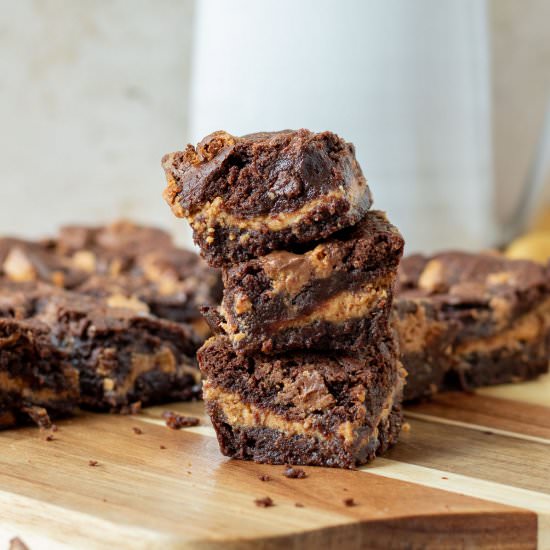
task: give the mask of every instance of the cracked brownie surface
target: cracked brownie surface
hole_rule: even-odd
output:
[[[164,196],[176,216],[187,218],[193,229],[195,241],[206,259],[213,266],[229,265],[297,244],[322,239],[339,230],[357,223],[371,205],[372,201],[368,185],[356,160],[354,147],[331,132],[314,133],[306,130],[267,132],[237,137],[222,131],[207,136],[195,147],[189,145],[185,150],[165,155],[162,161],[168,183]]]

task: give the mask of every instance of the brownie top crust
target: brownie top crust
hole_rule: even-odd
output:
[[[48,327],[54,340],[62,333],[73,338],[77,336],[87,341],[97,338],[102,339],[104,334],[117,333],[129,340],[133,337],[129,331],[135,328],[147,333],[163,333],[180,341],[180,346],[189,356],[193,356],[201,341],[190,326],[169,321],[149,315],[138,300],[123,300],[116,302],[111,300],[88,296],[65,290],[41,283],[17,283],[9,281],[0,281],[0,317],[34,322]]]
[[[162,162],[169,183],[164,196],[178,217],[192,216],[203,206],[219,197],[223,202],[223,210],[239,218],[247,218],[294,211],[328,193],[358,195],[366,211],[372,203],[370,192],[355,155],[354,146],[331,132],[314,133],[304,129],[296,131],[264,132],[237,137],[223,131],[216,132],[206,137],[195,147],[188,145],[184,151],[164,155]]]
[[[398,278],[398,295],[403,299],[429,299],[433,305],[443,311],[445,315],[452,316],[454,311],[462,316],[469,315],[468,311],[481,310],[491,314],[496,325],[506,325],[508,321],[538,305],[540,301],[548,298],[550,289],[550,275],[547,266],[526,260],[512,260],[496,253],[473,253],[450,251],[430,256],[414,255],[404,258],[400,266]]]

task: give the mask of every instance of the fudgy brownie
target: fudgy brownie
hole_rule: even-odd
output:
[[[16,282],[41,281],[60,287],[72,288],[83,282],[88,274],[68,259],[55,254],[47,242],[40,242],[26,241],[22,239],[6,238],[0,238],[0,277]]]
[[[143,313],[137,303],[124,302],[124,307],[106,303],[96,299],[65,291],[38,296],[35,305],[35,317],[50,327],[51,337],[58,348],[66,353],[80,374],[80,401],[82,405],[101,410],[117,410],[139,400],[143,405],[176,400],[184,400],[196,397],[199,390],[199,375],[194,356],[200,340],[189,327],[157,318]]]
[[[277,251],[223,270],[224,296],[220,310],[207,310],[206,315],[210,322],[227,334],[236,350],[248,354],[260,352],[273,353],[298,349],[337,350],[349,353],[360,353],[376,336],[386,331],[391,310],[392,293],[398,265],[403,251],[403,240],[397,229],[389,223],[384,213],[372,210],[358,225],[335,234],[328,239],[300,253]]]
[[[222,131],[207,136],[195,147],[190,145],[183,151],[164,155],[162,162],[168,184],[164,197],[177,217],[187,217],[193,229],[195,241],[206,259],[213,266],[231,265],[280,249],[286,249],[297,244],[323,239],[341,229],[355,224],[362,218],[372,203],[369,189],[355,156],[354,147],[331,132],[315,133],[306,130],[259,133],[238,138]]]
[[[415,255],[404,259],[400,267],[398,291],[394,304],[395,326],[400,336],[403,363],[409,374],[404,399],[413,399],[446,389],[472,389],[476,387],[529,379],[547,371],[550,352],[550,277],[547,267],[529,261],[508,259],[497,254],[473,254],[461,252],[448,252],[429,257]]]
[[[80,389],[76,401],[82,405],[101,410],[117,410],[140,400],[143,405],[196,397],[200,391],[200,378],[195,359],[195,352],[203,340],[189,326],[163,320],[147,314],[138,300],[117,302],[85,296],[40,283],[17,283],[2,281],[0,285],[0,316],[6,321],[23,323],[40,328],[39,351],[52,349],[42,363],[33,365],[37,378],[50,371],[60,372],[62,366],[48,365],[48,361],[59,362],[58,356],[65,356],[65,361],[79,372]],[[29,335],[38,334],[37,329]]]
[[[352,468],[367,462],[383,452],[397,440],[402,418],[400,406],[404,372],[399,363],[393,338],[388,335],[379,339],[361,358],[303,352],[277,356],[257,355],[248,358],[238,355],[226,336],[217,336],[208,340],[198,352],[199,364],[204,377],[203,396],[223,453],[228,456],[265,463],[326,466]]]
[[[48,326],[36,320],[22,320],[16,317],[10,318],[0,318],[0,430],[33,419],[44,424],[48,421],[48,414],[59,417],[70,413],[78,406],[79,394],[79,381],[78,372],[70,363],[66,355],[52,343]],[[11,309],[16,315],[19,310],[19,303]]]
[[[62,228],[57,238],[36,242],[10,238],[0,239],[0,277],[13,281],[39,281],[99,297],[109,297],[113,295],[142,301],[153,315],[174,321],[189,323],[204,334],[210,333],[198,309],[204,305],[218,305],[221,300],[221,277],[219,271],[210,267],[194,252],[176,247],[167,233],[159,229],[134,224],[130,222],[117,222],[109,225],[97,227],[67,226]]]
[[[118,275],[131,270],[137,257],[148,252],[174,247],[172,239],[168,233],[160,229],[136,224],[128,221],[122,220],[103,226],[81,226],[75,225],[62,227],[57,238],[53,241],[55,250],[60,256],[72,259],[74,265],[85,271],[101,274]]]
[[[219,271],[207,266],[201,258],[192,252],[180,249],[162,249],[155,252],[150,252],[136,258],[133,270],[129,273],[114,276],[97,274],[91,276],[81,285],[77,287],[76,291],[89,295],[105,298],[115,303],[128,300],[141,302],[148,312],[158,317],[181,323],[188,323],[200,334],[209,335],[209,330],[200,312],[201,306],[211,306],[219,304],[221,300],[221,277]]]

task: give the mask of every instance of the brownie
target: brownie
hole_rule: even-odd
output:
[[[235,349],[244,354],[273,353],[298,349],[334,350],[350,353],[360,353],[375,338],[386,331],[391,308],[393,287],[404,243],[397,229],[389,223],[384,213],[372,210],[358,225],[335,234],[326,240],[301,252],[274,251],[265,256],[223,269],[224,298],[219,310],[206,310],[206,316],[214,327],[228,334]]]
[[[186,150],[165,155],[162,160],[168,184],[164,196],[176,216],[187,218],[193,229],[195,242],[199,245],[202,254],[212,266],[232,265],[270,252],[325,238],[338,230],[354,225],[362,218],[372,203],[370,192],[355,155],[354,146],[331,132],[315,133],[305,130],[266,132],[237,137],[222,131],[216,132],[206,137],[195,147],[188,145]]]
[[[49,283],[59,287],[72,288],[82,283],[87,278],[87,273],[81,269],[68,259],[55,254],[52,250],[49,242],[40,242],[26,241],[22,239],[6,238],[0,238],[0,276],[8,280],[18,282],[37,281],[37,280]]]
[[[103,226],[83,226],[75,225],[62,227],[55,241],[55,252],[63,257],[71,258],[75,265],[86,271],[94,273],[116,275],[130,271],[134,264],[135,258],[145,253],[161,249],[174,247],[171,236],[163,230],[153,227],[145,226],[122,220]]]
[[[49,420],[48,414],[54,417],[66,415],[72,412],[78,404],[79,396],[79,381],[78,372],[71,364],[67,356],[52,343],[48,326],[36,320],[26,320],[13,317],[0,318],[0,430],[33,419],[44,426]]]
[[[175,323],[146,314],[138,300],[117,302],[86,296],[40,283],[17,283],[0,281],[0,316],[7,321],[36,324],[41,327],[41,338],[79,372],[80,387],[76,403],[98,410],[118,410],[139,401],[143,405],[196,398],[200,391],[200,377],[195,358],[196,351],[203,340],[188,325]],[[58,361],[51,352],[49,361]],[[36,371],[49,366],[47,361]]]
[[[169,248],[147,253],[136,258],[134,268],[128,273],[115,276],[98,274],[90,276],[77,290],[84,294],[115,300],[139,300],[148,312],[158,317],[181,323],[189,323],[199,332],[205,334],[209,333],[200,311],[201,306],[214,306],[221,302],[221,277],[218,270],[208,267],[200,257],[193,252],[181,249]]]
[[[272,356],[260,354],[250,357],[238,355],[226,336],[217,336],[208,340],[198,352],[199,363],[204,380],[203,393],[207,411],[213,423],[222,452],[227,456],[264,463],[326,466],[352,468],[365,463],[382,453],[397,440],[402,418],[400,406],[404,372],[400,365],[394,339],[389,333],[364,352],[362,358],[332,354],[301,352]]]
[[[37,242],[11,238],[0,239],[0,277],[14,282],[39,281],[98,297],[106,298],[115,295],[131,300],[136,299],[144,303],[151,314],[176,322],[189,323],[207,338],[209,330],[200,312],[200,306],[220,304],[221,298],[221,277],[219,271],[210,267],[195,253],[175,246],[168,234],[160,229],[138,225],[128,222],[117,222],[109,225],[93,227],[79,226],[66,226],[61,229],[57,238]]]
[[[40,296],[36,301],[35,318],[50,326],[51,338],[59,349],[66,353],[80,374],[80,405],[99,410],[118,410],[138,401],[145,405],[178,400],[185,400],[197,397],[199,390],[199,374],[194,357],[201,340],[189,327],[157,318],[144,313],[137,304],[125,303],[123,307],[79,294],[62,291]]]
[[[437,391],[452,389],[470,390],[482,386],[527,380],[547,371],[550,352],[550,275],[545,266],[526,260],[511,260],[495,253],[444,252],[431,257],[414,255],[404,259],[400,269],[397,295],[394,305],[395,326],[400,337],[403,363],[409,374],[404,398],[410,400],[429,395]]]

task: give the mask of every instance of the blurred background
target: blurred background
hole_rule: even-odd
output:
[[[550,2],[543,0],[91,0],[82,3],[70,0],[4,0],[0,28],[0,112],[1,130],[0,183],[0,232],[35,237],[54,232],[60,224],[72,222],[94,224],[124,217],[173,229],[181,241],[192,246],[186,222],[175,219],[161,197],[164,183],[160,157],[221,128],[235,134],[287,128],[331,129],[356,144],[359,160],[373,190],[376,207],[385,210],[406,236],[408,252],[453,247],[475,249],[501,245],[529,229],[543,226],[545,205],[550,202]]]

